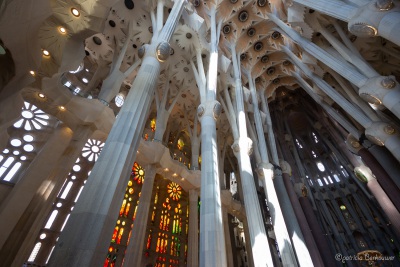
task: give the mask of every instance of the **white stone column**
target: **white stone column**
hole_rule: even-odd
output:
[[[131,92],[128,96],[109,135],[103,150],[93,169],[86,185],[82,192],[80,199],[74,209],[49,262],[48,266],[66,267],[81,266],[101,266],[110,241],[111,236],[129,177],[130,170],[134,161],[146,120],[160,72],[160,62],[166,59],[169,54],[170,48],[167,43],[171,37],[180,18],[184,2],[183,0],[177,0],[174,5],[165,25],[159,37],[146,47],[146,51],[141,67],[133,84]]]
[[[387,215],[395,230],[397,234],[400,234],[400,214],[388,196],[374,177],[365,175],[368,180],[367,185],[367,186],[384,211],[386,215]]]
[[[202,267],[216,266],[223,267],[227,266],[226,257],[225,242],[222,219],[221,201],[219,177],[218,150],[216,131],[216,123],[221,111],[221,105],[216,99],[218,67],[218,49],[219,31],[217,31],[216,14],[216,9],[213,5],[210,9],[211,17],[211,46],[207,82],[207,86],[203,92],[202,102],[198,109],[198,116],[201,123],[201,151],[202,155],[201,180],[201,196],[200,219],[200,256],[199,265]],[[197,60],[201,60],[201,53],[198,53]],[[201,65],[198,72],[205,72]]]
[[[394,76],[378,76],[369,78],[358,71],[354,66],[331,54],[310,41],[304,38],[278,18],[275,15],[269,14],[269,18],[281,28],[285,34],[286,34],[296,43],[300,45],[303,49],[328,66],[359,88],[359,94],[362,99],[370,103],[378,105],[383,104],[396,116],[400,119],[400,85],[396,81]]]
[[[32,200],[36,194],[41,194],[43,189],[43,183],[49,175],[67,147],[71,140],[73,132],[64,124],[60,124],[55,130],[44,146],[26,170],[20,175],[19,180],[2,204],[0,208],[0,235],[0,247],[2,247],[10,236],[21,217],[26,212],[30,212],[26,210]]]
[[[233,143],[232,148],[238,162],[243,193],[243,196],[248,224],[249,232],[249,240],[246,241],[251,244],[254,266],[258,267],[265,266],[273,266],[272,256],[268,246],[268,240],[261,212],[260,205],[257,194],[249,155],[252,153],[252,142],[250,138],[248,138],[244,106],[242,86],[240,75],[240,68],[236,54],[236,48],[231,46],[232,55],[232,59],[234,70],[234,75],[236,80],[235,85],[236,116],[239,138]]]
[[[253,102],[255,123],[258,137],[260,154],[261,156],[262,162],[259,167],[258,165],[260,178],[262,179],[263,185],[268,203],[269,206],[273,207],[270,212],[273,222],[276,239],[280,251],[282,262],[285,266],[297,266],[296,257],[293,249],[293,245],[285,221],[283,213],[273,181],[273,166],[269,162],[269,160],[266,142],[264,136],[263,125],[260,112],[258,106],[258,102],[254,83],[252,78],[249,74],[249,80],[250,90]],[[264,97],[262,95],[261,98],[264,113],[266,113],[268,107]]]
[[[202,154],[201,181],[200,233],[200,267],[217,266],[226,266],[226,256],[222,218],[218,160],[216,129],[216,119],[220,112],[220,104],[216,101],[209,101],[199,106],[198,113],[199,119],[201,123],[201,150]]]
[[[400,45],[400,37],[397,33],[400,23],[400,9],[392,0],[382,1],[371,1],[362,6],[358,7],[339,1],[321,0],[323,1],[301,0],[294,0],[298,3],[338,19],[348,22],[349,31],[360,37],[368,37],[381,36],[389,40],[398,45]]]
[[[327,93],[331,94],[335,101],[339,105],[350,115],[365,128],[365,133],[368,139],[378,145],[381,146],[385,145],[397,160],[400,161],[400,129],[394,125],[380,121],[376,122],[371,121],[366,115],[357,109],[349,102],[342,97],[321,79],[310,74],[312,79],[316,82],[317,85]],[[332,110],[332,108],[321,101],[319,96],[314,93],[311,88],[297,73],[292,73],[302,85],[305,90],[312,97],[333,117],[355,136],[360,136],[352,125],[346,122],[346,120]],[[293,53],[287,51],[289,54]]]
[[[199,240],[198,213],[198,200],[199,194],[197,190],[191,189],[189,192],[189,225],[188,244],[187,267],[199,267]]]
[[[300,266],[310,266],[313,264],[310,253],[305,243],[305,240],[295,213],[291,202],[290,202],[288,193],[284,183],[281,170],[278,166],[283,167],[279,161],[277,147],[276,147],[274,131],[272,127],[272,122],[267,101],[265,100],[265,96],[263,93],[262,98],[262,107],[264,112],[266,116],[266,120],[268,129],[268,139],[269,147],[271,150],[272,161],[275,166],[274,175],[274,183],[277,196],[282,207],[283,214],[286,219],[286,224],[289,231],[290,237],[297,257],[297,261]]]
[[[125,255],[123,266],[141,266],[141,263],[143,255],[143,249],[145,242],[147,223],[148,225],[149,210],[150,208],[154,182],[156,174],[156,165],[144,165],[145,175],[144,180],[140,195],[138,208],[135,220],[133,224],[132,234]]]

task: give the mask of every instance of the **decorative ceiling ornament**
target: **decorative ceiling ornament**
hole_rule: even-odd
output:
[[[157,46],[156,50],[156,54],[157,58],[160,62],[165,62],[168,58],[170,55],[171,51],[171,47],[168,42],[162,42]]]
[[[375,3],[376,7],[381,11],[386,11],[392,9],[394,5],[393,6],[393,1],[391,0],[377,0]]]
[[[236,13],[236,11],[242,8],[243,6],[243,0],[228,0],[226,1],[221,1],[221,2],[218,7],[218,17],[224,21],[228,20],[232,15]]]
[[[376,36],[377,32],[377,29],[374,27],[365,23],[361,22],[358,22],[354,23],[349,23],[348,27],[349,31],[359,37],[372,37]]]

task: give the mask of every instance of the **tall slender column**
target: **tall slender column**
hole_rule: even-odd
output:
[[[312,259],[308,250],[305,244],[305,240],[298,221],[295,215],[294,208],[290,202],[288,193],[285,187],[284,182],[282,178],[282,173],[280,167],[279,168],[280,163],[278,158],[277,147],[275,142],[275,138],[272,126],[272,122],[268,104],[265,98],[265,94],[260,94],[263,112],[266,114],[266,122],[268,129],[268,136],[269,146],[271,150],[272,161],[275,167],[274,174],[274,178],[273,183],[276,189],[276,194],[282,207],[282,211],[288,230],[297,258],[299,265],[312,266]]]
[[[399,212],[393,204],[393,203],[385,192],[380,185],[376,179],[371,176],[368,176],[367,179],[368,179],[367,186],[374,196],[388,217],[395,230],[398,235],[400,235],[400,214]]]
[[[145,175],[140,197],[139,202],[138,208],[135,219],[131,237],[127,248],[123,265],[126,266],[141,266],[144,245],[149,212],[150,208],[154,182],[156,174],[156,169],[155,165],[147,165],[144,167],[145,171]]]
[[[376,145],[372,145],[374,146],[369,146],[367,149],[375,158],[379,163],[391,177],[395,182],[398,186],[400,189],[400,165],[398,160],[390,153],[388,153],[389,151],[383,147]]]
[[[268,244],[268,239],[262,217],[254,180],[253,173],[249,156],[252,151],[252,141],[248,138],[244,108],[242,82],[240,76],[239,60],[236,55],[235,47],[233,46],[231,50],[235,76],[236,80],[235,87],[236,109],[236,115],[239,137],[232,146],[233,151],[238,161],[243,192],[243,195],[249,232],[249,240],[246,241],[251,243],[254,266],[273,266],[272,257],[269,250],[264,249]]]
[[[353,136],[349,135],[347,141],[348,146],[353,150],[357,152],[357,153],[362,159],[365,164],[370,168],[372,172],[376,177],[379,183],[393,202],[393,203],[400,212],[400,192],[399,188],[395,183],[390,177],[385,170],[368,150],[360,145],[360,144]]]
[[[4,258],[10,255],[11,252],[10,247],[5,247],[4,245],[13,232],[15,227],[25,212],[32,212],[27,209],[33,198],[34,200],[36,194],[42,194],[44,183],[51,172],[54,166],[62,155],[72,138],[72,131],[64,124],[60,124],[35,158],[31,163],[25,172],[23,172],[15,186],[7,197],[3,202],[0,208],[0,225],[1,229],[0,236],[0,247],[2,247],[0,254]]]
[[[125,102],[112,129],[102,152],[92,171],[87,183],[78,202],[75,207],[55,249],[48,266],[101,266],[110,241],[111,236],[129,177],[130,168],[135,160],[136,153],[154,93],[160,71],[160,60],[165,59],[170,50],[167,44],[179,20],[183,8],[184,0],[177,0],[158,39],[153,40],[152,44],[146,47],[146,53],[141,67]]]
[[[224,227],[225,239],[227,259],[227,266],[234,266],[234,262],[233,258],[234,256],[232,250],[233,247],[235,247],[234,244],[234,239],[232,243],[230,232],[229,223],[229,215],[226,209],[224,207],[222,211],[223,213],[223,221]],[[232,244],[233,242],[233,246],[232,248]]]
[[[299,199],[300,204],[305,215],[311,230],[311,232],[318,247],[325,265],[327,267],[333,267],[337,265],[334,262],[334,256],[328,243],[326,235],[323,232],[317,219],[310,202],[306,196],[301,196]]]
[[[215,266],[219,266],[223,267],[227,266],[224,233],[222,219],[219,167],[218,150],[216,130],[216,121],[220,114],[221,110],[221,105],[216,99],[218,67],[218,47],[217,40],[219,40],[219,31],[217,31],[216,14],[216,7],[210,7],[211,19],[211,44],[207,83],[202,99],[202,103],[198,108],[198,116],[201,123],[201,145],[202,159],[201,182],[200,232],[200,258],[199,263],[201,267]],[[197,57],[198,62],[202,59],[200,50]],[[205,72],[201,65],[198,72]]]
[[[254,116],[258,138],[260,154],[262,162],[259,167],[259,174],[262,179],[263,185],[269,205],[274,208],[269,210],[273,221],[273,225],[278,227],[273,227],[280,252],[282,263],[286,266],[296,266],[296,259],[292,245],[292,241],[290,238],[286,224],[280,202],[279,201],[275,186],[273,182],[273,165],[269,163],[268,153],[264,135],[261,117],[257,104],[254,104]],[[249,82],[251,95],[254,103],[258,103],[254,83],[250,75],[249,76]],[[265,99],[261,98],[264,110],[265,110]]]
[[[352,65],[344,61],[336,56],[329,53],[315,44],[299,35],[299,34],[274,15],[269,14],[269,18],[279,26],[294,42],[298,44],[307,52],[311,54],[345,78],[358,87],[359,87],[359,95],[366,101],[378,105],[383,104],[399,118],[400,118],[400,85],[396,81],[394,76],[378,76],[369,78],[362,74]]]
[[[191,189],[189,192],[189,229],[188,246],[187,267],[199,267],[199,245],[198,240],[199,242],[198,234],[199,236],[198,221],[198,200],[199,194],[197,190]]]
[[[320,252],[316,244],[305,216],[300,204],[296,193],[290,180],[290,172],[291,172],[289,164],[286,162],[281,162],[282,170],[282,178],[289,196],[292,205],[297,219],[303,235],[305,243],[310,254],[314,266],[324,266]],[[285,165],[285,167],[282,166]]]

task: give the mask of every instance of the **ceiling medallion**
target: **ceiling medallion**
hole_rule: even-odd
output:
[[[263,63],[267,63],[269,59],[270,58],[266,55],[265,55],[261,58],[261,62]]]
[[[267,69],[267,74],[269,75],[273,75],[275,72],[275,67],[271,67]]]
[[[279,32],[275,31],[276,32],[273,32],[271,36],[273,40],[274,39],[275,40],[279,38],[281,35]]]
[[[389,77],[386,77],[382,79],[381,84],[384,88],[391,89],[395,87],[396,85],[396,84],[395,80]]]
[[[350,32],[358,36],[359,37],[371,37],[376,36],[377,32],[377,29],[372,26],[368,25],[364,23],[359,22],[348,26]]]
[[[255,35],[256,31],[254,28],[249,28],[247,32],[247,34],[249,37],[253,37]]]
[[[223,33],[225,34],[229,34],[231,31],[231,26],[229,25],[225,25],[223,28]]]
[[[392,135],[396,133],[396,130],[390,125],[386,125],[384,128],[385,133],[389,135]]]
[[[244,22],[248,20],[249,16],[248,12],[246,11],[241,11],[238,16],[238,18],[240,22]]]
[[[257,3],[258,6],[260,7],[264,7],[266,5],[267,1],[265,0],[258,0]]]
[[[276,84],[280,83],[280,79],[278,78],[275,79],[271,82],[276,85]]]
[[[195,0],[193,3],[194,6],[197,7],[200,5],[200,0]]]
[[[262,50],[263,47],[263,43],[261,42],[257,42],[254,46],[254,50],[258,52]]]
[[[247,57],[248,56],[244,53],[240,55],[240,60],[242,61],[246,59]]]
[[[393,1],[391,0],[377,0],[375,4],[377,8],[381,11],[386,11],[392,9],[393,5]]]

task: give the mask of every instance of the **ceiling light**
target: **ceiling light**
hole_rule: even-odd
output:
[[[44,56],[50,56],[50,55],[49,51],[45,50],[42,51],[42,52]]]
[[[88,79],[86,78],[82,78],[82,82],[87,83],[88,83]]]
[[[59,106],[59,108],[61,111],[65,111],[67,109],[63,106]]]
[[[80,16],[80,12],[75,8],[71,8],[71,12],[75,17],[79,17]]]
[[[35,76],[35,72],[31,70],[30,73],[32,76]]]
[[[41,98],[45,98],[45,95],[41,93],[40,93],[37,95]]]
[[[59,33],[65,34],[66,33],[66,29],[64,27],[60,27],[57,29],[61,32]]]

